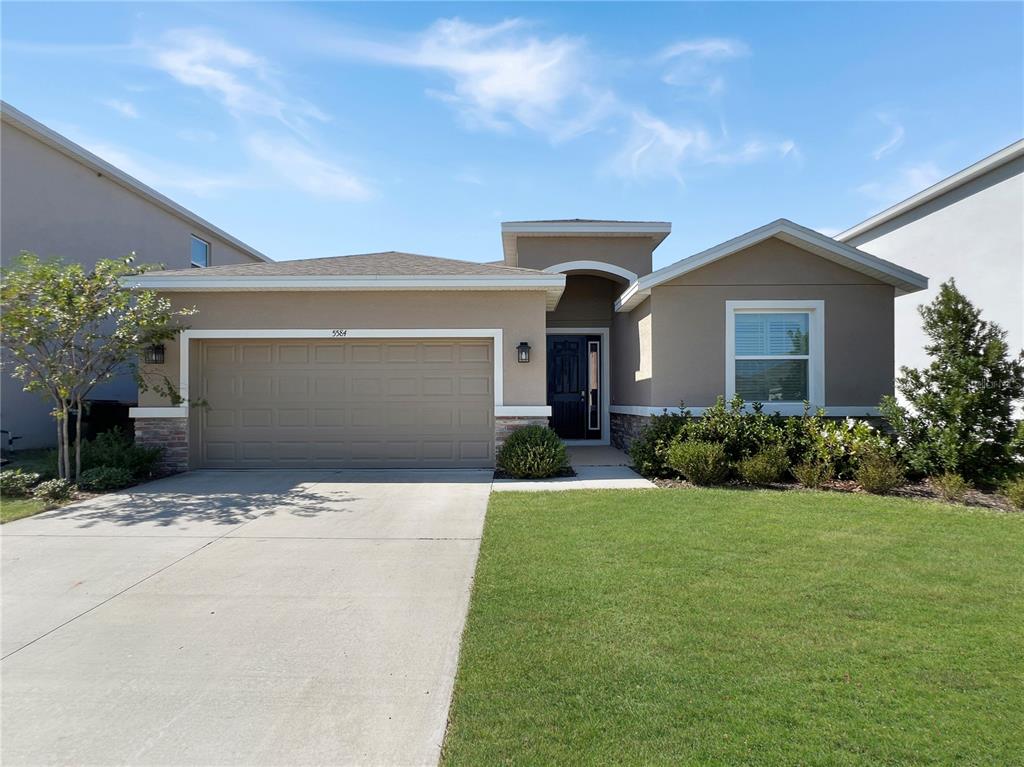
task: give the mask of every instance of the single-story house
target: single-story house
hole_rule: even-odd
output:
[[[179,305],[199,308],[188,329],[164,349],[164,362],[146,372],[171,379],[193,406],[176,405],[146,391],[132,412],[138,441],[163,446],[169,468],[380,467],[489,467],[506,435],[525,424],[549,424],[569,443],[625,445],[651,415],[684,402],[696,412],[733,393],[787,415],[802,413],[804,400],[837,416],[873,415],[881,396],[893,393],[894,298],[927,288],[927,277],[786,220],[779,220],[653,272],[653,252],[672,230],[666,222],[561,220],[509,222],[502,225],[503,262],[476,263],[395,252],[154,272],[130,280],[133,287],[155,289]]]

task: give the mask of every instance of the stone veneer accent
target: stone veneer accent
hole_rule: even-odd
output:
[[[149,418],[141,417],[134,420],[135,443],[143,446],[161,448],[163,452],[158,462],[158,469],[163,472],[174,473],[187,471],[189,467],[189,459],[188,418]]]
[[[519,429],[531,425],[537,425],[547,427],[549,424],[549,417],[545,416],[536,417],[528,416],[495,416],[495,451],[499,449],[510,434]]]
[[[610,416],[611,425],[611,444],[615,447],[622,450],[628,450],[633,441],[639,436],[642,431],[650,422],[650,416],[623,414],[612,412]]]

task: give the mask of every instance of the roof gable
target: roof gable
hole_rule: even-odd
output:
[[[913,292],[927,288],[927,278],[913,271],[867,253],[784,219],[780,219],[658,270],[636,281],[616,301],[616,311],[629,311],[649,296],[652,288],[730,256],[773,237],[798,247],[806,251],[895,287],[898,295]]]
[[[125,172],[5,102],[0,101],[0,119],[12,127],[30,136],[43,144],[83,165],[169,213],[194,225],[225,241],[242,252],[262,262],[270,262],[270,258]]]
[[[930,186],[918,193],[890,207],[841,233],[836,236],[837,241],[847,242],[937,198],[991,172],[1024,155],[1024,139],[1020,139],[1012,144],[968,167]]]

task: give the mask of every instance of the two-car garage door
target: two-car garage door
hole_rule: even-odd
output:
[[[195,408],[191,438],[194,465],[207,468],[343,467],[457,467],[493,465],[493,347],[491,339],[413,339],[295,340],[202,341],[194,351],[192,394],[205,400],[205,407]]]

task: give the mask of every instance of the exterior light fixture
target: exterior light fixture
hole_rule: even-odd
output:
[[[147,364],[164,364],[165,360],[165,346],[162,344],[155,344],[147,347],[144,351],[144,362]]]
[[[517,352],[517,359],[519,363],[528,363],[530,360],[530,353],[531,347],[526,341],[521,341],[516,348]]]

